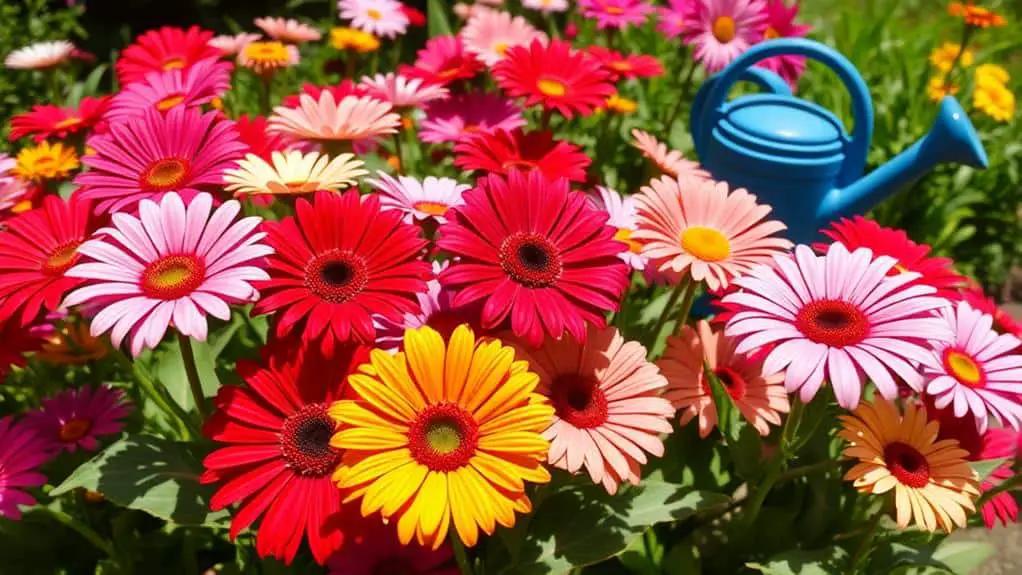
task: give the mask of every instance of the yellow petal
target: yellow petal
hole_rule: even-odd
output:
[[[549,442],[537,433],[521,432],[511,432],[488,435],[480,437],[478,444],[478,448],[489,451],[499,451],[511,453],[519,453],[539,456],[541,454],[545,456],[549,448]]]
[[[454,330],[447,345],[445,367],[443,397],[449,400],[457,400],[466,384],[466,378],[471,368],[475,344],[474,334],[468,325],[463,324]]]
[[[514,358],[513,348],[502,346],[498,340],[481,345],[475,352],[465,387],[462,391],[459,402],[468,412],[474,412],[496,389],[506,378]]]
[[[463,468],[450,473],[448,477],[448,488],[452,519],[459,537],[464,544],[469,547],[476,545],[478,538],[478,529],[475,516],[475,507],[470,491],[466,485],[463,476]]]
[[[422,487],[417,495],[415,505],[420,505],[420,512],[419,527],[425,536],[432,541],[434,537],[444,538],[447,533],[439,533],[443,516],[449,514],[448,497],[448,484],[446,472],[432,472],[427,475]]]
[[[413,462],[409,449],[403,448],[375,453],[350,466],[343,467],[345,470],[342,476],[344,485],[359,485],[374,480],[383,475],[391,472],[406,464]],[[335,473],[335,481],[339,474]]]
[[[511,376],[490,395],[474,412],[476,420],[480,422],[485,422],[492,417],[500,415],[513,408],[521,405],[527,401],[531,392],[539,382],[539,376],[531,372],[526,372]]]
[[[481,424],[479,430],[481,435],[486,435],[498,432],[525,431],[542,432],[550,426],[555,410],[549,403],[534,403],[508,411]]]
[[[443,399],[444,358],[445,354],[444,342],[439,333],[427,326],[421,328],[405,330],[404,345],[407,362],[418,386],[423,392],[428,403],[435,403]]]
[[[331,446],[338,449],[347,449],[371,451],[402,448],[408,446],[408,439],[406,435],[385,429],[363,428],[349,428],[340,431],[333,436],[330,441]]]
[[[415,419],[416,413],[409,403],[394,390],[389,388],[378,379],[362,374],[352,374],[348,380],[353,391],[374,409],[380,411],[383,415],[396,421],[410,422]]]
[[[476,469],[482,476],[499,487],[508,491],[519,492],[524,491],[524,484],[520,475],[516,473],[514,467],[508,464],[503,460],[478,449],[470,461],[470,465]]]
[[[413,462],[381,477],[369,485],[363,497],[361,510],[364,517],[376,511],[380,511],[384,518],[388,518],[393,515],[413,497],[420,487],[428,471],[425,467],[417,463]]]
[[[417,412],[422,410],[425,406],[425,401],[421,391],[412,379],[407,369],[406,356],[400,353],[393,355],[381,350],[372,350],[372,361],[376,366],[379,373],[379,379],[388,389],[392,390]]]
[[[336,422],[353,427],[376,428],[402,433],[408,431],[408,426],[380,416],[380,414],[367,408],[369,404],[352,400],[342,400],[333,403],[327,412]]]

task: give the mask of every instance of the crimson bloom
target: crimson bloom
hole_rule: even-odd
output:
[[[475,77],[483,68],[483,64],[472,54],[467,52],[460,38],[455,36],[440,36],[429,39],[425,47],[418,51],[416,60],[413,66],[401,65],[399,73],[410,79],[415,78],[420,78],[429,83],[446,85],[457,80],[466,80]]]
[[[123,85],[144,80],[146,73],[179,69],[186,69],[197,62],[209,58],[219,59],[222,54],[219,49],[208,44],[214,33],[194,25],[186,30],[168,26],[148,31],[137,38],[136,43],[126,48],[122,53],[116,64],[117,80]]]
[[[330,92],[334,97],[335,102],[339,102],[347,96],[364,96],[371,95],[369,90],[363,85],[354,83],[351,79],[345,79],[335,86],[319,86],[309,83],[303,83],[301,91],[299,93],[286,96],[281,100],[281,105],[291,108],[297,108],[301,107],[301,95],[307,94],[317,101],[323,92]]]
[[[603,65],[605,69],[611,73],[614,80],[622,78],[628,79],[641,78],[651,78],[660,76],[664,74],[664,68],[658,59],[652,56],[643,54],[626,54],[599,46],[594,45],[587,48],[587,52]]]
[[[1022,325],[1000,307],[993,298],[987,296],[980,286],[970,286],[962,291],[957,298],[970,304],[975,309],[994,318],[994,328],[1001,333],[1009,333],[1022,339]]]
[[[101,120],[109,104],[109,96],[97,97],[83,97],[77,108],[51,105],[34,105],[31,111],[17,115],[11,119],[11,127],[9,138],[11,142],[32,134],[36,143],[50,138],[63,139],[69,135],[92,128]]]
[[[478,187],[463,194],[465,205],[454,210],[447,223],[441,226],[438,247],[457,258],[440,276],[441,285],[457,291],[453,303],[457,308],[481,302],[483,328],[493,329],[509,320],[514,334],[533,347],[539,347],[546,335],[556,339],[568,331],[578,342],[585,342],[588,323],[603,328],[605,311],[618,309],[620,299],[628,284],[628,266],[616,256],[628,246],[613,239],[616,229],[607,225],[608,213],[595,209],[583,193],[571,191],[567,179],[552,181],[538,172],[511,171],[506,177],[492,173],[479,181]]]
[[[0,321],[0,342],[4,343],[0,347],[0,384],[6,378],[11,366],[24,367],[27,363],[27,359],[24,354],[39,350],[46,341],[44,331],[31,327],[21,326],[17,321]]]
[[[551,131],[526,132],[518,129],[511,131],[497,130],[492,133],[478,133],[466,138],[455,146],[455,165],[465,170],[479,170],[506,175],[512,170],[538,171],[551,180],[565,178],[577,182],[585,182],[587,169],[591,162],[590,158],[577,146],[568,142],[555,140]]]
[[[541,105],[547,110],[556,110],[570,119],[574,114],[589,115],[616,91],[610,80],[611,75],[600,62],[584,53],[574,51],[568,42],[553,40],[546,44],[537,39],[528,46],[515,46],[508,49],[506,57],[494,67],[493,74],[499,86],[511,97],[524,97],[526,106]]]

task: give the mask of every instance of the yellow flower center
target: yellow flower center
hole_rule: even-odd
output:
[[[166,111],[181,104],[185,100],[185,96],[182,94],[175,94],[165,97],[156,103],[156,108],[160,111]]]
[[[734,19],[729,16],[719,16],[714,22],[712,28],[712,34],[720,43],[728,43],[732,41],[736,35],[736,27]]]
[[[982,383],[983,375],[981,368],[971,357],[964,353],[957,351],[947,351],[944,360],[946,367],[956,379],[963,384],[972,387],[978,386]]]
[[[167,190],[176,187],[186,175],[188,172],[188,164],[184,159],[176,158],[165,158],[158,161],[149,168],[143,175],[143,182],[150,187],[158,189]]]
[[[180,69],[184,68],[185,64],[184,60],[180,58],[170,58],[163,63],[162,67],[164,71],[168,71],[176,69]]]
[[[631,238],[632,231],[627,228],[619,228],[613,237],[613,239],[626,243],[630,252],[637,254],[641,252],[641,244]]]
[[[893,267],[893,271],[897,273],[905,273],[909,271],[908,268],[905,267],[899,263]]]
[[[71,265],[74,261],[77,249],[81,242],[73,241],[54,250],[45,261],[43,265],[44,270],[61,276]]]
[[[771,26],[770,26],[765,30],[764,35],[766,39],[775,39],[781,36],[777,30]]]
[[[612,111],[621,114],[629,114],[635,112],[637,109],[637,103],[633,100],[619,96],[615,94],[608,99],[606,103],[608,108]]]
[[[505,42],[498,42],[493,45],[493,51],[499,55],[504,56],[509,48],[509,45]]]
[[[86,435],[91,428],[92,423],[89,419],[81,418],[73,418],[64,423],[59,430],[59,437],[62,442],[71,442],[79,440]]]
[[[67,118],[58,122],[54,125],[54,130],[62,130],[78,126],[83,122],[79,117],[71,116]]]
[[[415,203],[413,207],[417,210],[435,216],[442,216],[448,211],[448,206],[443,203],[423,201]]]
[[[179,299],[191,293],[201,285],[205,276],[205,264],[193,255],[170,255],[157,260],[149,264],[143,273],[140,282],[143,293],[149,297],[166,301]]]
[[[252,42],[245,47],[245,53],[246,57],[255,62],[264,63],[283,63],[289,60],[290,55],[285,45],[280,42]]]
[[[681,234],[680,240],[681,246],[686,252],[703,261],[714,262],[726,259],[731,253],[730,243],[726,236],[717,230],[700,226],[695,226],[687,229]]]
[[[375,9],[370,9],[365,13],[368,17],[376,21],[381,20],[383,16],[381,12]]]
[[[556,80],[548,79],[540,79],[537,84],[537,87],[542,94],[552,97],[560,97],[564,96],[566,92],[566,88],[564,84]]]

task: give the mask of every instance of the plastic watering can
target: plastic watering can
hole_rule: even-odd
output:
[[[732,188],[745,187],[758,196],[760,202],[773,206],[772,216],[787,224],[787,237],[798,244],[816,240],[818,231],[840,217],[863,213],[899,189],[914,183],[939,163],[952,162],[985,169],[988,158],[969,119],[956,99],[948,95],[942,100],[937,120],[929,133],[898,156],[864,176],[864,170],[873,130],[873,107],[866,84],[848,59],[825,45],[804,38],[784,38],[764,42],[751,48],[701,87],[693,104],[691,129],[701,163],[716,179],[727,181]],[[852,96],[853,132],[849,136],[837,116],[820,106],[793,96],[788,86],[777,74],[751,66],[764,59],[783,54],[804,56],[820,61],[833,69]],[[725,101],[731,88],[739,80],[751,80],[767,91]]]

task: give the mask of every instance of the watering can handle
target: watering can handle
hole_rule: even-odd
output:
[[[703,150],[712,129],[723,117],[726,106],[725,99],[733,85],[741,78],[743,72],[761,60],[780,55],[802,55],[827,64],[839,77],[852,97],[853,129],[851,140],[845,152],[846,160],[837,179],[837,186],[842,187],[858,179],[864,171],[874,123],[872,101],[865,82],[850,61],[838,52],[823,44],[803,38],[781,38],[764,42],[754,46],[734,60],[726,69],[717,76],[707,96],[704,109],[707,116],[699,123],[699,129],[695,136],[697,147]]]
[[[752,67],[744,70],[738,80],[751,82],[770,93],[788,96],[792,96],[791,88],[784,79],[775,73],[764,68]],[[690,120],[690,128],[694,139],[701,133],[702,119],[702,114],[695,112],[699,110],[706,110],[705,105],[706,97],[710,90],[719,80],[721,76],[714,76],[707,79],[697,93],[691,107],[692,113]],[[697,150],[704,149],[697,146]]]

